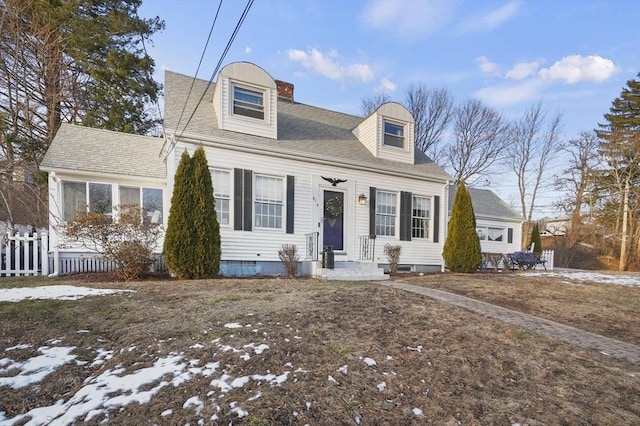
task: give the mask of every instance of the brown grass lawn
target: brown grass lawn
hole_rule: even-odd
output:
[[[116,406],[93,417],[88,423],[97,424],[105,420],[112,424],[210,424],[214,414],[219,424],[276,425],[321,425],[350,424],[543,425],[640,424],[640,366],[621,361],[417,295],[373,284],[279,279],[232,280],[224,279],[197,281],[156,281],[136,283],[49,281],[43,283],[130,289],[136,293],[89,297],[75,301],[24,301],[17,303],[0,302],[0,359],[25,360],[36,355],[36,349],[58,338],[60,345],[77,347],[73,353],[89,364],[68,363],[40,383],[19,389],[0,386],[0,411],[7,420],[33,409],[68,400],[101,373],[118,368],[132,372],[152,364],[157,359],[174,353],[200,363],[219,362],[219,370],[209,377],[196,375],[178,386],[165,386],[147,403]],[[563,283],[564,279],[485,275],[464,276],[445,274],[420,277],[400,277],[405,282],[453,291],[640,345],[640,288]],[[290,373],[280,385],[254,380],[223,393],[214,386],[215,378]],[[267,350],[243,360],[236,351],[220,349],[225,346],[240,348],[249,344],[268,344]],[[100,349],[115,351],[113,357],[101,365],[90,366]],[[184,403],[196,395],[204,404],[199,410]],[[20,286],[22,281],[2,278],[0,287]],[[30,348],[4,351],[18,344],[32,344]],[[249,413],[242,418],[234,408],[239,405]],[[227,323],[239,323],[243,328],[225,328]],[[43,284],[41,280],[30,279],[26,285]],[[375,366],[366,365],[365,357],[377,361]],[[0,360],[0,377],[16,373],[3,371]],[[423,416],[416,415],[413,409],[421,409]]]

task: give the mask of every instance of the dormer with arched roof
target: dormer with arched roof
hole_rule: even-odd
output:
[[[277,86],[275,80],[263,69],[249,62],[235,62],[224,67],[219,73],[214,93],[213,102],[216,113],[219,129],[277,139]]]
[[[414,121],[410,112],[401,104],[394,102],[389,102],[382,105],[353,130],[354,134],[367,149],[376,157],[410,164],[414,164]]]

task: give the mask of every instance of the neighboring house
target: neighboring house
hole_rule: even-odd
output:
[[[540,226],[540,232],[541,236],[545,237],[550,236],[565,236],[570,228],[571,226],[571,219],[568,217],[557,217],[555,218],[544,218],[539,221]]]
[[[467,188],[470,194],[476,220],[476,229],[480,240],[482,252],[495,253],[511,253],[522,249],[522,229],[523,217],[516,212],[493,192],[487,189]],[[451,184],[449,198],[449,215],[451,212],[455,196],[456,186]]]
[[[133,201],[160,213],[160,221],[166,226],[176,168],[185,149],[191,154],[200,146],[204,147],[211,171],[222,243],[221,273],[228,275],[275,274],[284,272],[277,253],[284,243],[298,246],[303,273],[324,277],[326,272],[320,265],[323,247],[332,246],[337,268],[364,265],[373,271],[372,264],[387,264],[384,244],[401,245],[400,263],[412,271],[439,271],[443,269],[442,251],[446,230],[450,175],[421,152],[415,151],[413,119],[408,110],[398,103],[386,103],[366,118],[341,113],[294,102],[294,85],[275,80],[261,68],[251,63],[232,63],[221,70],[215,84],[170,72],[165,73],[165,140],[67,125],[61,127],[42,163],[42,169],[49,172],[52,247],[60,249],[61,256],[77,256],[83,250],[63,240],[56,232],[56,224],[71,217],[75,211],[82,208],[112,214],[113,206]]]

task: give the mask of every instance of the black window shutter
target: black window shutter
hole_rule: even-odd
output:
[[[440,213],[440,197],[438,196],[434,196],[434,210],[433,219],[434,223],[433,230],[433,242],[439,242],[439,231],[440,217],[439,219]]]
[[[513,243],[513,228],[508,228],[508,243]]]
[[[376,187],[370,187],[370,192],[369,201],[370,199],[369,208],[369,235],[376,235],[375,225],[376,207]]]
[[[252,200],[252,171],[244,169],[244,186],[243,203],[244,207],[243,216],[243,230],[248,231],[252,231]]]
[[[243,221],[243,182],[243,170],[235,168],[234,173],[234,230],[242,230],[243,228],[242,219]]]
[[[411,229],[412,207],[412,193],[403,191],[400,194],[400,241],[411,241]]]
[[[286,206],[286,234],[294,234],[294,188],[295,180],[294,176],[287,175],[287,183]]]

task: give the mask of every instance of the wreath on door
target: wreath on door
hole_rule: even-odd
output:
[[[327,199],[325,203],[325,216],[329,218],[337,218],[343,214],[343,201],[341,197],[336,196],[332,198]]]

